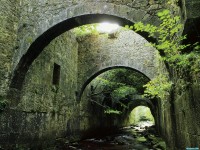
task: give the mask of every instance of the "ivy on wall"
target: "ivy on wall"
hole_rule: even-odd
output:
[[[87,24],[89,25],[85,25],[78,27],[74,28],[73,31],[74,32],[76,36],[80,36],[93,35],[98,35],[99,34],[97,30],[97,25],[99,24]]]
[[[200,48],[199,43],[192,44],[183,44],[183,42],[186,38],[186,35],[180,35],[182,30],[183,30],[183,24],[181,24],[180,17],[178,16],[173,16],[169,10],[163,10],[157,14],[161,22],[159,26],[155,26],[150,24],[146,24],[146,25],[141,22],[137,23],[132,26],[128,26],[129,29],[133,29],[137,32],[139,31],[144,32],[148,32],[149,36],[157,39],[157,43],[150,43],[150,45],[157,49],[160,52],[164,54],[165,55],[162,55],[161,59],[168,63],[169,65],[170,66],[177,70],[180,69],[184,71],[189,73],[196,74],[200,72]],[[167,76],[161,73],[159,73],[157,77],[156,77],[145,85],[146,88],[144,96],[147,96],[152,98],[156,97],[163,98],[167,95],[169,94],[171,87],[172,83]],[[194,50],[190,52],[185,52],[189,48]]]

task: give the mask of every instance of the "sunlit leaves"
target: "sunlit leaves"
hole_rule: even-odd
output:
[[[109,114],[121,114],[122,112],[121,111],[109,108],[108,107],[105,111],[104,109],[104,113]]]
[[[155,78],[148,82],[144,87],[146,87],[145,93],[144,96],[152,98],[158,97],[162,99],[166,97],[168,95],[169,95],[170,90],[172,85],[172,82],[170,82],[166,75],[161,74],[159,75]]]
[[[162,11],[157,13],[158,16],[161,22],[159,26],[155,26],[147,24],[145,25],[141,22],[134,24],[134,27],[135,31],[142,31],[146,32],[150,35],[149,36],[153,37],[157,39],[157,43],[153,43],[152,46],[156,48],[158,51],[162,51],[165,55],[162,56],[163,60],[167,61],[171,66],[176,67],[182,67],[183,69],[192,71],[191,68],[193,68],[191,65],[195,63],[189,60],[193,55],[188,54],[184,54],[184,50],[191,46],[190,44],[182,44],[183,40],[186,39],[186,35],[182,36],[178,34],[183,30],[183,26],[180,21],[180,17],[178,16],[172,16],[171,12],[168,10],[164,10]],[[196,44],[193,46],[195,51],[197,50],[198,52],[199,47],[200,47],[198,43],[194,43]],[[193,61],[199,61],[194,57]]]
[[[102,89],[107,92],[110,92],[113,99],[119,100],[119,99],[123,98],[128,95],[136,93],[141,94],[142,94],[144,89],[143,86],[145,84],[148,82],[148,78],[137,72],[127,69],[114,69],[109,71],[108,71],[101,75],[96,78],[96,83]]]
[[[143,23],[139,22],[134,25],[135,30],[138,31],[144,31],[150,34],[148,35],[155,38],[157,38],[159,44],[167,40],[169,40],[168,44],[169,43],[174,39],[174,35],[179,32],[182,28],[182,24],[180,24],[180,17],[172,17],[169,10],[163,10],[163,11],[158,13],[158,16],[161,21],[161,23],[158,27],[153,25],[148,24],[144,25]]]
[[[137,92],[136,88],[129,86],[122,86],[118,88],[114,90],[113,89],[112,96],[113,98],[117,100],[119,100],[127,96],[128,95],[132,95],[136,93],[137,93]]]
[[[169,16],[170,12],[170,11],[166,9],[162,11],[157,13],[157,16],[160,17],[161,20],[165,19],[167,16],[169,19],[170,15]]]
[[[182,36],[180,34],[183,28],[183,25],[181,24],[180,17],[178,16],[173,16],[169,10],[164,10],[162,11],[157,13],[157,15],[161,22],[159,26],[156,26],[148,24],[145,25],[141,22],[135,23],[134,26],[135,31],[143,31],[148,33],[150,37],[157,39],[156,43],[150,44],[154,47],[159,51],[165,52],[164,53],[162,57],[162,59],[175,68],[180,68],[183,70],[187,70],[187,71],[195,73],[200,72],[200,57],[198,53],[200,52],[200,48],[199,43],[195,43],[194,45],[186,44],[182,44],[183,40],[186,39],[186,35]],[[172,84],[169,80],[166,75],[159,74],[158,76],[149,82],[145,85],[146,90],[145,91],[145,96],[152,97],[152,98],[157,97],[164,98],[169,92]],[[184,53],[184,51],[189,47],[193,47],[194,51],[189,53]]]
[[[193,44],[194,48],[194,51],[198,53],[200,53],[200,44],[197,42]]]
[[[145,25],[141,22],[137,22],[139,23],[134,24],[134,28],[136,32],[139,31],[143,31],[148,32],[150,37],[153,37],[155,32],[156,32],[157,28],[157,27],[150,24]]]
[[[94,96],[103,98],[107,96],[109,93],[109,98],[113,103],[115,106],[119,106],[120,111],[115,108],[116,107],[112,108],[111,106],[105,106],[106,110],[105,109],[105,113],[111,114],[110,113],[120,114],[123,109],[126,109],[128,106],[127,100],[130,101],[133,95],[140,95],[144,93],[144,89],[143,85],[147,83],[149,80],[147,77],[140,73],[132,70],[131,69],[121,68],[116,68],[118,69],[113,69],[105,72],[95,78],[95,80],[91,82],[91,83],[96,91],[93,91],[93,98],[95,97]],[[126,102],[126,103],[123,102],[127,101]]]
[[[77,36],[84,36],[90,34],[96,35],[94,34],[98,35],[97,26],[97,24],[87,24],[89,25],[84,25],[73,29],[73,31],[76,35]]]

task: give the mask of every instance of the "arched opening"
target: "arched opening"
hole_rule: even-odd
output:
[[[19,62],[14,72],[10,87],[13,88],[21,90],[24,79],[27,72],[29,68],[32,63],[40,54],[49,43],[58,36],[67,31],[76,27],[78,27],[82,25],[101,22],[105,20],[109,20],[109,22],[116,22],[122,26],[124,26],[127,24],[133,24],[133,23],[126,19],[115,16],[108,15],[102,14],[91,14],[89,15],[84,15],[71,18],[70,18],[59,23],[55,25],[49,29],[45,32],[32,43],[26,53],[22,57]]]
[[[98,114],[98,109],[102,111],[106,114],[118,114],[122,120],[126,118],[123,118],[128,114],[130,113],[130,109],[131,109],[137,105],[141,104],[149,106],[153,109],[153,104],[148,100],[140,100],[142,96],[140,95],[144,94],[144,89],[143,85],[145,85],[149,80],[145,75],[132,68],[123,66],[115,66],[113,67],[107,68],[98,72],[86,81],[82,89],[83,89],[81,96],[81,103],[85,103],[90,107],[89,111],[94,110],[93,114]],[[123,121],[118,125],[116,124],[114,125],[118,126],[122,126],[123,122]],[[97,111],[96,113],[94,112]]]
[[[95,80],[96,77],[101,76],[99,77],[100,79],[102,75],[103,78],[103,76],[107,76],[106,75],[109,71],[114,69],[115,70],[121,69],[122,70],[129,70],[129,74],[130,72],[134,72],[138,77],[140,74],[141,78],[146,79],[142,81],[144,81],[143,84],[147,83],[150,79],[144,74],[139,71],[127,66],[111,66],[113,67],[109,67],[101,70],[92,75],[83,85],[80,92],[78,99],[79,100],[81,100],[82,95],[85,89],[92,81],[93,80]],[[93,81],[94,82],[95,84],[95,81]]]
[[[86,113],[89,117],[89,124],[95,128],[99,128],[99,132],[100,131],[105,129],[112,130],[123,126],[126,119],[127,115],[132,107],[132,102],[136,102],[138,98],[135,97],[141,97],[144,91],[143,85],[147,83],[149,80],[145,75],[138,71],[132,68],[125,66],[112,66],[112,67],[101,70],[91,77],[84,83],[82,90],[80,105],[81,103],[81,109],[87,108]]]
[[[1,143],[5,143],[12,146],[21,147],[19,142],[30,142],[35,145],[34,141],[47,140],[57,137],[79,133],[88,124],[81,120],[87,120],[87,116],[80,117],[83,111],[79,109],[80,103],[77,103],[75,93],[77,94],[78,98],[82,97],[85,90],[90,91],[90,97],[95,88],[91,86],[87,89],[88,83],[84,84],[85,81],[89,81],[98,71],[115,66],[128,66],[135,69],[144,74],[151,80],[155,72],[148,74],[143,70],[149,70],[140,66],[136,67],[127,63],[112,64],[112,59],[97,67],[86,74],[87,70],[83,71],[84,77],[77,83],[77,67],[73,61],[75,57],[67,50],[70,53],[58,53],[63,56],[69,55],[63,62],[57,57],[51,61],[46,56],[47,63],[44,65],[37,60],[46,47],[57,37],[61,36],[61,34],[73,28],[84,24],[100,22],[105,19],[115,22],[121,21],[120,25],[131,24],[135,22],[141,21],[145,23],[160,23],[154,15],[165,6],[160,0],[139,2],[133,1],[85,1],[41,1],[39,0],[37,4],[32,1],[8,2],[3,3],[1,11],[5,12],[1,18],[3,22],[3,33],[5,28],[5,36],[3,35],[3,40],[8,41],[3,43],[3,51],[1,61],[1,93],[0,97],[1,101],[8,100],[8,105],[1,114],[1,125],[2,131],[0,139]],[[167,140],[170,146],[180,149],[187,147],[195,147],[199,142],[199,110],[199,82],[198,73],[190,73],[189,69],[169,67],[170,79],[174,82],[168,96],[158,101],[153,101],[146,99],[142,99],[141,95],[133,95],[133,103],[125,102],[130,97],[123,93],[125,87],[113,90],[112,98],[117,100],[114,109],[121,111],[126,110],[127,103],[131,106],[144,105],[149,107],[153,115],[157,118],[161,133]],[[188,21],[186,20],[184,32],[190,31],[188,38],[184,43],[194,43],[200,38],[196,38],[199,28],[195,25],[199,24],[199,17],[192,14],[199,11],[188,11],[189,6],[197,6],[196,0],[191,5],[190,2],[183,3],[187,8]],[[180,12],[177,6],[172,13],[175,15]],[[12,97],[6,97],[9,83],[11,92],[7,94]],[[112,105],[112,103],[102,102],[105,107]],[[17,102],[23,100],[19,96],[23,96],[24,103],[16,104]],[[104,93],[105,99],[109,99],[109,93]],[[176,2],[168,4],[176,7]],[[162,65],[158,64],[159,68],[162,70]],[[34,62],[39,63],[33,67]],[[148,60],[149,56],[146,60],[154,61],[155,59]],[[31,76],[32,70],[35,74]],[[130,92],[135,93],[132,88]],[[187,53],[193,49],[185,51]],[[152,65],[147,63],[148,67]],[[7,33],[11,33],[9,37]],[[121,47],[121,51],[125,50]],[[132,57],[128,57],[130,61]],[[129,114],[126,111],[125,115]],[[189,68],[194,66],[192,64]],[[77,86],[78,83],[81,87]],[[81,125],[80,120],[83,122]],[[187,9],[182,7],[181,9]],[[59,47],[55,47],[59,50]]]
[[[10,97],[13,101],[17,100],[22,102],[18,104],[14,103],[11,104],[22,110],[27,112],[34,113],[34,117],[37,117],[36,113],[44,113],[44,116],[51,114],[50,120],[53,121],[60,117],[59,122],[59,126],[49,130],[49,134],[53,135],[53,132],[63,130],[60,132],[71,138],[71,134],[78,133],[80,136],[86,130],[91,128],[96,130],[99,126],[103,128],[117,126],[122,126],[123,117],[111,117],[106,114],[116,110],[120,112],[126,112],[128,104],[132,100],[131,96],[138,96],[135,94],[142,94],[141,89],[135,90],[134,92],[134,88],[124,88],[128,91],[119,96],[117,91],[113,94],[116,100],[111,108],[106,101],[108,93],[103,93],[103,101],[100,102],[102,106],[109,109],[103,110],[101,114],[99,107],[94,107],[94,103],[86,104],[84,108],[79,108],[85,105],[76,103],[75,92],[77,95],[79,101],[82,96],[85,89],[89,92],[86,88],[92,80],[102,73],[114,69],[124,69],[135,72],[136,76],[141,76],[141,79],[136,79],[140,82],[148,82],[152,76],[155,68],[147,63],[147,64],[140,62],[148,60],[149,56],[151,57],[150,62],[155,57],[146,54],[147,48],[142,54],[144,57],[140,58],[140,61],[135,61],[130,60],[131,64],[124,62],[124,58],[128,57],[132,49],[131,48],[127,51],[125,56],[121,59],[121,63],[117,64],[117,56],[114,61],[110,58],[110,62],[115,62],[114,66],[112,63],[104,65],[100,64],[102,68],[95,68],[93,72],[84,75],[88,78],[81,88],[77,88],[78,70],[77,64],[78,56],[77,52],[78,50],[78,44],[75,39],[73,42],[69,41],[65,42],[65,40],[76,38],[70,35],[67,38],[63,33],[53,40],[44,39],[42,40],[53,41],[49,44],[44,42],[43,43],[41,38],[35,45],[36,40],[25,55],[24,55],[19,64],[17,71],[13,79],[13,84],[11,84],[11,89],[17,90],[20,92],[15,95],[22,97]],[[48,120],[43,119],[41,114],[40,118],[41,124],[45,124]],[[148,74],[143,70],[150,71],[153,67],[153,71]],[[123,88],[118,88],[119,91],[123,92]],[[96,117],[93,116],[97,110],[98,112]],[[91,93],[94,88],[89,87]],[[121,48],[117,49],[119,51],[123,52]],[[132,91],[135,95],[128,93]],[[143,84],[139,84],[140,88],[141,88]],[[137,55],[141,54],[138,50]],[[118,90],[114,89],[113,88],[113,92]],[[90,109],[89,113],[85,112]],[[105,50],[109,52],[109,48]],[[133,51],[132,55],[136,55]],[[134,60],[138,60],[134,56]],[[94,109],[94,113],[90,112]],[[78,122],[76,118],[82,118],[78,120]],[[34,118],[30,121],[34,122]],[[63,43],[64,48],[61,47]],[[125,75],[132,75],[130,73]],[[74,41],[75,46],[72,44]],[[94,72],[99,69],[100,71]],[[50,125],[50,122],[46,123]],[[65,127],[67,124],[67,130]],[[66,43],[70,45],[69,47]],[[136,67],[134,68],[134,63]],[[150,67],[146,69],[149,65]],[[23,78],[25,78],[25,83]],[[94,61],[90,63],[96,62]]]
[[[58,23],[50,28],[42,34],[31,44],[26,53],[22,56],[13,73],[12,80],[11,79],[10,89],[16,89],[20,91],[22,88],[24,79],[26,74],[34,60],[36,59],[48,44],[54,39],[66,31],[82,25],[94,23],[98,23],[102,22],[107,21],[119,24],[120,26],[131,25],[135,23],[127,19],[120,17],[112,15],[104,14],[90,14],[88,15],[82,15],[70,18]],[[155,40],[150,38],[149,38],[146,33],[141,33],[144,37],[150,41]]]
[[[105,148],[114,141],[118,144],[114,145],[116,149],[122,149],[122,146],[118,143],[123,143],[123,148],[127,150],[127,145],[132,148],[139,149],[151,148],[154,146],[165,148],[165,143],[161,138],[157,138],[158,135],[155,128],[155,123],[154,119],[155,115],[155,108],[151,100],[142,97],[144,90],[143,85],[150,80],[143,74],[132,68],[123,66],[121,66],[108,68],[100,71],[88,81],[86,82],[87,84],[84,89],[82,94],[81,101],[82,107],[86,107],[87,104],[88,111],[87,115],[90,115],[90,123],[97,127],[95,129],[96,132],[92,132],[93,135],[89,135],[84,138],[94,137],[92,139],[88,139],[80,143],[80,147],[89,146],[100,147]],[[102,141],[101,144],[95,145],[100,141]],[[115,132],[116,128],[121,130]],[[111,140],[106,140],[110,138],[111,136]],[[97,122],[100,120],[99,125]],[[126,140],[129,139],[129,142]],[[130,122],[130,118],[132,119]]]
[[[145,128],[146,125],[147,127],[150,126],[155,125],[155,122],[154,117],[151,112],[150,108],[149,108],[146,106],[138,106],[134,108],[131,112],[129,116],[129,121],[131,125],[135,125],[140,126]]]
[[[107,62],[106,60],[103,65],[100,60],[99,68],[95,66],[95,58],[88,62],[87,67],[94,67],[95,69],[89,73],[79,66],[77,61],[80,60],[86,61],[94,55],[86,55],[85,60],[80,58],[78,46],[80,45],[71,31],[68,31],[56,38],[41,51],[41,54],[34,59],[25,77],[25,82],[16,81],[23,85],[21,92],[14,95],[17,96],[21,96],[20,98],[16,97],[11,97],[11,99],[16,102],[11,104],[21,110],[32,113],[44,113],[45,115],[52,114],[50,118],[52,120],[56,119],[56,116],[61,116],[65,119],[60,119],[58,123],[60,126],[49,131],[50,134],[59,128],[62,132],[66,132],[66,135],[70,137],[76,130],[81,132],[79,135],[86,130],[91,128],[97,130],[94,128],[101,126],[102,128],[114,125],[122,126],[116,122],[114,118],[109,120],[110,116],[105,117],[100,114],[106,115],[105,114],[103,109],[102,113],[98,113],[99,117],[90,116],[96,113],[86,112],[88,109],[101,111],[99,107],[91,107],[91,103],[82,109],[83,103],[80,104],[76,102],[75,93],[81,94],[76,96],[81,97],[88,84],[98,75],[104,72],[115,69],[123,69],[134,72],[137,76],[141,76],[141,79],[137,82],[149,82],[151,76],[155,70],[146,75],[145,70],[150,71],[155,68],[146,62],[147,58],[151,58],[149,61],[150,63],[153,58],[155,50],[143,49],[140,47],[144,47],[143,43],[148,41],[132,31],[131,35],[136,35],[136,44],[140,43],[139,48],[134,50],[138,53],[133,53],[134,49],[134,45],[132,45],[126,50],[126,43],[121,42],[123,48],[119,47],[117,52],[119,52],[118,56],[123,56],[120,63],[117,62],[119,57],[116,56],[115,58],[109,57]],[[125,93],[124,96],[117,96],[118,98],[111,108],[122,112],[128,104],[128,100],[131,95]],[[83,70],[83,76],[88,78],[81,88],[77,88],[77,82],[79,73],[77,69]],[[41,124],[46,121],[40,115]],[[110,51],[110,49],[105,49],[105,56]],[[110,44],[112,47],[114,39],[110,40]],[[103,102],[106,108],[109,104],[107,102]],[[125,88],[129,93],[132,89],[130,88]],[[62,129],[66,126],[62,125],[67,123],[67,129]],[[143,83],[138,85],[142,88]],[[136,59],[138,55],[143,56]],[[126,58],[130,63],[124,61]],[[133,56],[134,57],[129,56],[131,52]],[[123,88],[119,89],[119,91],[123,91]],[[82,118],[76,122],[77,118]],[[134,60],[128,60],[129,57]],[[149,51],[150,55],[146,55]],[[109,56],[113,56],[111,52]],[[34,118],[38,116],[34,114]],[[126,52],[126,55],[121,55]],[[126,74],[131,76],[131,73]],[[139,89],[140,93],[143,90]],[[103,94],[106,98],[106,93]],[[129,42],[131,44],[131,37]],[[27,61],[29,58],[27,54]],[[144,61],[147,63],[140,63]],[[106,111],[110,112],[110,110],[104,110]],[[98,47],[95,44],[94,47]],[[120,78],[118,75],[118,81]],[[34,122],[34,119],[30,120]],[[94,121],[95,118],[98,121]],[[143,42],[141,42],[141,37]],[[24,72],[19,72],[20,74]],[[65,122],[61,121],[65,120]]]

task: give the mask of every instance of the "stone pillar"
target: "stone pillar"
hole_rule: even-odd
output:
[[[18,15],[19,17],[18,11],[19,13],[17,6],[18,8],[18,1],[14,0],[1,0],[0,3],[0,102],[4,101],[8,88],[10,76],[11,76],[12,60],[13,54],[14,52],[17,35],[18,21]]]

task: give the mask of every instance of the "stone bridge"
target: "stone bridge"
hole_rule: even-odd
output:
[[[156,50],[152,47],[146,46],[144,45],[148,45],[148,41],[136,33],[132,31],[119,31],[114,39],[105,38],[104,36],[100,36],[95,38],[94,36],[86,38],[80,39],[79,40],[78,63],[78,86],[80,90],[78,90],[80,95],[81,96],[87,84],[91,82],[95,77],[102,73],[111,69],[118,68],[127,68],[132,69],[141,73],[148,77],[146,78],[152,79],[156,76],[158,72],[162,70],[164,74],[165,70],[165,65],[161,63],[159,59],[159,55]]]
[[[100,122],[108,122],[109,119],[102,115],[102,111],[93,109],[94,112],[89,111],[90,105],[82,91],[87,91],[87,85],[98,75],[110,69],[122,67],[132,69],[141,73],[148,77],[151,81],[159,71],[166,72],[165,65],[159,61],[159,56],[156,50],[150,47],[144,45],[152,40],[145,33],[137,34],[133,31],[123,31],[118,33],[116,38],[108,38],[100,35],[98,38],[90,37],[82,39],[76,37],[71,29],[86,24],[96,23],[106,21],[117,23],[122,26],[131,25],[139,21],[156,25],[159,23],[156,13],[163,8],[173,9],[174,13],[180,15],[185,24],[184,33],[188,33],[190,41],[194,42],[199,40],[199,14],[200,2],[197,0],[181,0],[177,3],[175,0],[169,7],[163,1],[151,0],[137,0],[139,1],[125,0],[121,1],[115,0],[74,0],[70,1],[62,0],[36,0],[32,1],[28,0],[20,0],[16,1],[0,1],[0,19],[1,23],[0,30],[0,101],[7,100],[7,107],[1,108],[0,117],[0,145],[8,145],[15,146],[19,144],[34,148],[39,146],[44,147],[52,143],[57,138],[66,137],[70,140],[75,139],[80,139],[88,130],[109,127],[109,123],[104,126]],[[171,149],[184,149],[185,147],[197,145],[200,141],[199,118],[199,83],[192,85],[191,89],[183,93],[177,88],[173,94],[169,98],[170,100],[147,102],[140,105],[148,105],[150,108],[154,106],[156,125],[161,135],[166,139],[167,143]],[[193,127],[188,121],[194,122],[191,120],[195,120]],[[121,126],[122,122],[118,122],[117,126]]]
[[[156,18],[154,15],[150,15],[149,12],[151,12],[155,9],[161,9],[158,4],[153,5],[153,7],[148,6],[148,2],[138,3],[134,4],[125,2],[116,2],[107,3],[103,1],[101,2],[79,1],[81,2],[67,2],[59,1],[57,2],[39,1],[33,4],[29,2],[23,1],[20,7],[25,10],[23,10],[20,15],[19,30],[18,38],[17,47],[14,57],[14,62],[12,67],[13,75],[13,80],[11,83],[11,87],[17,88],[21,88],[25,75],[29,67],[32,63],[42,51],[46,45],[48,45],[53,39],[61,34],[66,31],[79,26],[86,24],[101,22],[101,21],[108,20],[111,22],[116,22],[122,26],[134,24],[136,22],[141,21],[151,23],[156,23]]]

